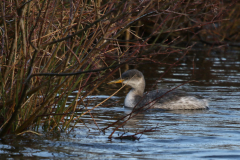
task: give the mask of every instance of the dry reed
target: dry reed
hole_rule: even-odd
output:
[[[0,138],[10,133],[19,134],[27,130],[36,130],[43,125],[46,131],[65,130],[69,128],[71,122],[79,118],[75,111],[81,109],[86,98],[103,83],[120,67],[127,64],[139,63],[144,60],[160,63],[155,57],[160,54],[166,55],[174,53],[185,52],[193,40],[213,46],[240,46],[235,42],[239,40],[237,23],[239,23],[239,13],[237,9],[239,3],[234,1],[221,3],[217,0],[205,1],[184,0],[148,1],[130,1],[126,0],[120,1],[115,0],[109,1],[57,0],[45,0],[41,1],[33,0],[26,1],[20,0],[0,1],[1,9],[0,31],[1,35],[0,64],[0,110],[1,125]],[[68,97],[74,90],[78,93],[73,101],[67,106]],[[232,29],[230,33],[220,31]]]

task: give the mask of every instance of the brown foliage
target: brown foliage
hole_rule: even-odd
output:
[[[238,2],[212,0],[208,1],[194,0],[138,1],[100,1],[71,0],[67,1],[47,0],[39,1],[35,0],[23,1],[19,0],[11,1],[4,0],[0,2],[1,8],[1,17],[0,21],[1,33],[0,70],[0,100],[1,118],[5,122],[2,126],[1,137],[9,133],[19,133],[29,128],[36,129],[42,124],[47,124],[46,130],[60,129],[65,130],[72,120],[76,121],[81,117],[75,116],[75,111],[82,109],[84,105],[83,100],[110,76],[115,70],[106,71],[114,65],[120,63],[116,68],[126,63],[131,64],[145,60],[160,63],[153,57],[158,54],[170,54],[176,52],[183,52],[195,42],[200,42],[213,46],[238,46],[239,37],[238,26],[239,19]],[[70,105],[66,105],[68,97],[73,91],[77,91],[77,95]]]

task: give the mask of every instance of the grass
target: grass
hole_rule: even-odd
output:
[[[238,47],[239,35],[238,28],[239,20],[238,1],[221,1],[213,0],[205,2],[191,0],[185,1],[172,0],[168,1],[130,1],[126,0],[120,1],[115,0],[111,1],[89,1],[75,0],[63,1],[51,0],[7,1],[0,1],[1,9],[0,32],[1,36],[0,71],[0,113],[1,123],[0,137],[10,134],[20,134],[30,130],[37,131],[41,125],[47,133],[56,130],[65,131],[71,127],[70,123],[77,123],[80,118],[86,114],[90,114],[90,111],[84,111],[80,117],[75,111],[87,107],[83,100],[94,91],[120,68],[128,65],[145,62],[151,62],[162,65],[160,59],[154,59],[158,55],[166,56],[177,53],[181,56],[185,55],[197,43],[203,43],[211,49],[215,47],[225,47],[229,46]],[[71,104],[67,105],[68,97],[74,91],[78,92]],[[176,64],[163,64],[171,66]]]

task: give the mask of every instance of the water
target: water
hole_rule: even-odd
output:
[[[184,160],[189,159],[240,159],[240,103],[239,99],[240,95],[240,58],[239,54],[232,51],[207,53],[198,50],[180,61],[179,65],[173,67],[161,78],[162,74],[170,67],[166,65],[159,65],[147,64],[136,66],[145,74],[147,85],[146,91],[162,87],[171,89],[193,79],[199,82],[191,82],[179,87],[184,90],[193,94],[201,95],[206,98],[210,98],[210,109],[198,111],[167,111],[153,110],[140,115],[133,119],[129,120],[127,124],[117,130],[112,136],[116,138],[108,138],[117,125],[111,127],[103,132],[98,132],[131,111],[123,106],[124,97],[130,88],[125,88],[111,99],[91,112],[95,122],[89,114],[84,116],[73,131],[69,134],[65,133],[40,136],[29,134],[17,138],[11,137],[0,144],[0,151],[1,159],[5,158],[14,159],[64,159],[68,158],[75,159],[163,159],[169,160],[172,159]],[[110,86],[103,84],[96,95],[89,97],[90,104],[95,105],[102,101],[111,94],[115,92],[122,85]],[[123,139],[116,139],[121,135],[127,135],[131,136],[135,134],[136,140]],[[177,60],[176,56],[170,56],[161,62],[172,63]],[[157,57],[161,60],[164,57]]]

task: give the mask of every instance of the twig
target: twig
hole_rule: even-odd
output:
[[[17,135],[21,135],[25,133],[31,133],[35,134],[39,136],[40,136],[44,135],[30,130],[28,130],[23,132],[17,134]]]

